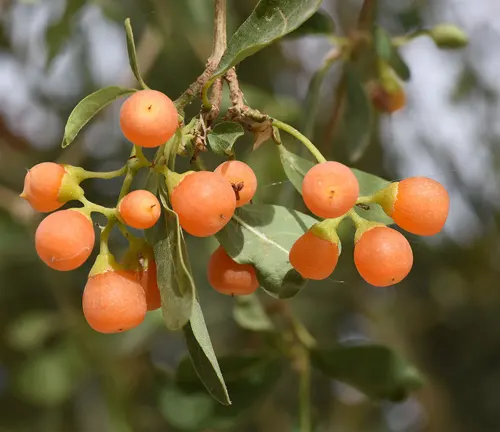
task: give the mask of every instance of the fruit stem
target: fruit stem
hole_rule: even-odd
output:
[[[293,136],[304,144],[304,145],[317,160],[320,164],[326,162],[326,159],[313,143],[304,135],[296,129],[289,125],[279,120],[272,118],[271,120],[273,125],[279,129],[284,131]]]
[[[362,229],[369,221],[358,215],[354,209],[351,209],[346,215],[350,217],[354,224],[357,230]]]
[[[368,195],[359,197],[356,202],[356,204],[369,204],[375,202],[375,198],[376,194],[371,194],[373,195]]]
[[[100,213],[107,217],[108,219],[114,217],[115,212],[115,208],[109,208],[93,203],[90,201],[84,196],[83,196],[79,198],[79,200],[90,213]]]
[[[109,236],[117,220],[115,216],[113,216],[108,218],[108,221],[106,225],[102,230],[100,236],[100,253],[101,255],[110,254],[109,248],[108,246]]]
[[[117,170],[105,172],[97,172],[89,171],[82,169],[82,171],[77,173],[76,177],[81,181],[89,179],[112,179],[121,176],[125,174],[127,170],[127,166],[125,164],[123,167]]]

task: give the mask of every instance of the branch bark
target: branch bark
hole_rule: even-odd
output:
[[[178,109],[182,109],[187,105],[199,94],[206,83],[214,73],[226,48],[227,42],[227,31],[226,27],[227,15],[227,0],[214,0],[214,26],[212,52],[208,60],[204,71],[175,102]],[[211,96],[217,99],[217,95]],[[218,111],[220,102],[217,106]]]

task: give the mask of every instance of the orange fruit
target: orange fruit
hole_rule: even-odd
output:
[[[36,251],[40,258],[50,267],[56,270],[63,271],[68,271],[73,270],[81,266],[89,257],[93,249],[95,241],[95,234],[93,225],[91,219],[80,212],[76,210],[69,209],[56,212],[49,215],[41,222],[36,231],[35,238]]]
[[[307,279],[320,280],[328,278],[332,273],[337,265],[339,254],[339,250],[338,245],[315,235],[312,231],[307,231],[294,243],[289,253],[289,260],[291,264],[302,277]]]
[[[187,174],[178,184],[173,190],[171,194],[171,202],[173,210],[178,214],[180,224],[185,231],[194,236],[201,237],[211,236],[219,231],[229,222],[233,215],[236,207],[236,200],[234,192],[228,181],[220,174],[208,171],[201,171]]]
[[[233,260],[221,246],[211,255],[207,269],[208,279],[211,286],[217,291],[223,294],[230,295],[247,295],[256,291],[259,285],[254,267],[250,264],[240,264]]]
[[[139,146],[148,148],[157,147],[167,142],[174,134],[178,126],[178,114],[175,105],[167,95],[155,90],[142,90],[134,93],[123,103],[120,113],[120,123],[122,131],[125,137],[134,144]]]
[[[387,214],[392,217],[396,224],[405,230],[411,233],[423,236],[431,236],[440,232],[443,228],[448,217],[450,201],[448,192],[439,182],[425,177],[412,177],[390,185],[386,189],[387,192],[381,191],[380,196],[382,196],[381,204]]]
[[[396,284],[403,280],[409,273],[413,264],[413,255],[411,247],[406,238],[399,232],[391,228],[378,226],[367,230],[361,235],[354,248],[354,261],[357,269],[362,278],[370,284],[379,287],[384,287]]]
[[[24,188],[20,196],[28,201],[35,210],[42,212],[50,212],[56,210],[65,204],[58,200],[59,192],[66,171],[61,165],[51,162],[43,162],[32,167],[25,176]]]
[[[140,229],[148,229],[155,225],[161,214],[161,206],[156,196],[147,190],[136,190],[126,195],[119,203],[117,209],[121,220],[127,225],[133,228]]]
[[[85,287],[82,300],[83,313],[90,327],[101,333],[116,333],[126,331],[139,325],[144,319],[147,309],[145,292],[140,282],[138,273],[130,271],[108,271],[93,276],[89,278]]]
[[[240,207],[250,202],[255,194],[257,187],[257,179],[253,170],[246,164],[240,161],[234,160],[230,160],[219,165],[214,171],[215,172],[220,174],[226,178],[230,183],[235,193],[236,199],[236,207]]]
[[[145,292],[146,298],[147,310],[150,311],[158,309],[161,305],[161,297],[158,285],[157,278],[157,268],[156,264],[154,260],[150,260],[148,263],[148,267],[142,272],[141,277],[141,284]]]
[[[332,161],[320,163],[311,168],[304,177],[302,187],[302,193],[305,204],[312,213],[323,218],[335,218],[341,216],[351,209],[356,203],[359,193],[359,184],[354,174],[350,168],[340,163]]]

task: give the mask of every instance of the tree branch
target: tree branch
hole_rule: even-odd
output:
[[[187,105],[199,94],[206,83],[211,77],[216,69],[226,48],[227,42],[227,31],[226,27],[227,9],[227,0],[214,0],[214,27],[213,38],[212,53],[208,60],[204,71],[175,102],[178,109],[182,109]]]

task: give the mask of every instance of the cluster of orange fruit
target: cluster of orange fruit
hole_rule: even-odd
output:
[[[22,196],[39,212],[55,212],[45,218],[38,226],[35,237],[36,251],[43,262],[55,270],[68,271],[78,268],[89,258],[95,243],[95,232],[90,214],[96,210],[132,228],[145,229],[153,227],[161,217],[161,206],[156,196],[147,190],[136,190],[125,195],[113,210],[89,206],[80,183],[91,176],[81,168],[44,161],[27,171]],[[83,312],[90,326],[97,331],[105,333],[120,332],[134,327],[142,322],[147,311],[159,308],[161,303],[153,251],[144,241],[139,250],[133,250],[119,265],[105,248],[98,257],[90,273],[83,295]],[[212,171],[189,172],[182,174],[165,171],[171,206],[178,216],[181,227],[192,236],[207,237],[216,234],[230,221],[236,209],[251,202],[257,188],[257,179],[252,169],[242,161],[228,160]],[[400,227],[416,234],[431,235],[442,229],[448,212],[449,199],[445,189],[437,182],[424,178],[411,178],[388,186],[373,198]],[[370,223],[362,228],[358,226],[354,258],[361,276],[372,285],[384,286],[399,282],[408,274],[412,265],[412,251],[406,239],[399,232],[379,224]],[[155,90],[136,91],[123,103],[120,114],[120,123],[124,136],[138,147],[157,147],[168,141],[178,128],[178,116],[175,106],[167,96]],[[315,166],[305,175],[302,191],[305,204],[313,214],[328,220],[346,215],[357,203],[359,192],[358,181],[349,167],[336,162],[325,162]],[[328,277],[336,266],[341,246],[335,231],[322,230],[324,221],[318,223],[296,241],[290,252],[290,263],[306,279],[322,279]],[[212,255],[207,266],[208,278],[213,288],[224,294],[241,295],[253,293],[260,285],[253,265],[236,263],[220,246]],[[70,200],[81,200],[85,206],[64,210],[57,210]]]

